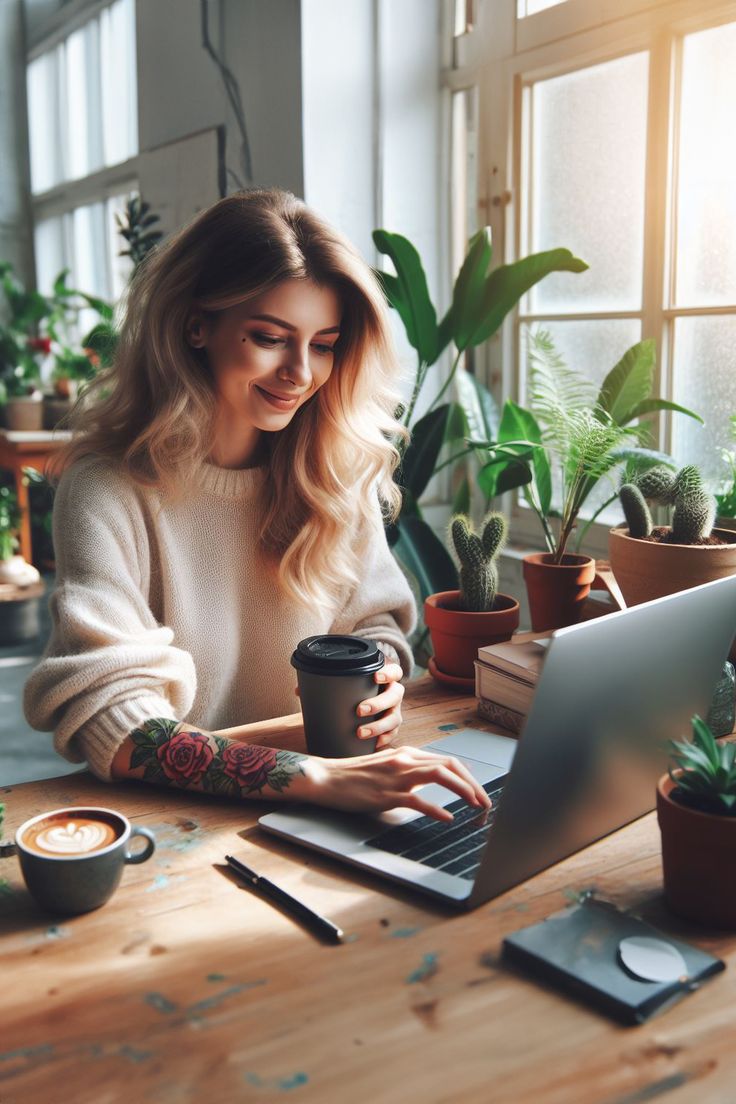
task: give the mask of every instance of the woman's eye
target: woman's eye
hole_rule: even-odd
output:
[[[255,333],[253,336],[256,342],[263,345],[268,348],[272,348],[283,342],[283,338],[263,333]]]
[[[313,344],[313,348],[321,355],[330,355],[334,353],[334,346],[326,344],[318,344]]]

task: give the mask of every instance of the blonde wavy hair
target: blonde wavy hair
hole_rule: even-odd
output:
[[[305,605],[333,600],[358,580],[357,532],[361,526],[375,524],[377,494],[385,517],[393,520],[400,508],[400,491],[391,477],[400,457],[394,442],[406,437],[406,431],[393,415],[401,396],[395,390],[399,369],[383,293],[372,271],[351,243],[292,194],[278,189],[255,189],[227,196],[205,211],[148,256],[131,283],[113,366],[97,376],[73,415],[74,438],[60,459],[63,466],[89,454],[110,460],[138,483],[159,486],[168,496],[179,497],[211,453],[217,396],[204,351],[191,347],[185,334],[192,311],[217,312],[260,295],[286,280],[303,279],[334,290],[343,309],[331,376],[282,431],[264,435],[268,474],[263,484],[260,547],[265,568],[273,571],[282,589]]]

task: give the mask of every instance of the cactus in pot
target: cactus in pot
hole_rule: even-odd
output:
[[[686,465],[676,475],[662,467],[655,467],[642,474],[632,483],[624,484],[620,489],[619,496],[631,537],[641,539],[651,537],[676,544],[695,545],[703,543],[710,537],[715,518],[716,506],[714,497],[706,491],[699,470],[693,465]],[[654,531],[646,499],[661,505],[673,506],[671,533]]]
[[[474,663],[478,656],[478,647],[508,639],[519,625],[519,603],[511,596],[498,592],[498,574],[496,561],[506,539],[507,523],[503,515],[493,512],[486,515],[477,532],[466,515],[456,515],[451,520],[447,538],[458,559],[460,589],[435,593],[425,600],[425,621],[431,635],[434,653],[429,662],[430,673],[440,681],[448,682],[457,688],[474,689]]]
[[[479,534],[474,531],[471,521],[465,515],[457,515],[451,520],[450,534],[460,565],[460,608],[469,612],[486,612],[493,609],[498,587],[496,560],[505,542],[507,531],[507,521],[500,513],[492,512],[487,515],[482,524]]]

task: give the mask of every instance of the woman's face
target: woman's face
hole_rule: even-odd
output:
[[[217,390],[220,422],[224,429],[256,441],[261,431],[272,432],[283,429],[297,412],[329,378],[333,365],[335,344],[339,335],[341,308],[336,291],[307,280],[289,279],[256,298],[209,316],[193,315],[188,334],[191,344],[205,349]]]

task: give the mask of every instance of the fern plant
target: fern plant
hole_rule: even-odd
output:
[[[478,478],[486,494],[492,496],[518,488],[539,519],[547,548],[555,563],[561,563],[587,498],[602,479],[624,467],[626,480],[655,465],[676,466],[670,456],[646,447],[647,428],[638,422],[647,415],[665,409],[680,412],[701,421],[699,416],[679,405],[652,396],[655,355],[654,341],[644,341],[630,348],[606,376],[599,390],[585,377],[565,364],[548,332],[539,330],[529,333],[528,348],[530,408],[525,408],[508,399],[504,406],[497,442],[489,443],[488,462]],[[578,534],[576,545],[578,549],[589,526],[618,496],[618,480],[612,480],[611,494],[600,504]],[[516,446],[516,456],[510,460],[498,454],[499,446],[513,447],[521,439],[532,443],[531,450]]]
[[[693,736],[691,741],[671,741],[673,766],[669,770],[670,776],[683,803],[717,815],[736,816],[736,743],[725,743],[719,746],[710,728],[697,714],[692,720]]]

